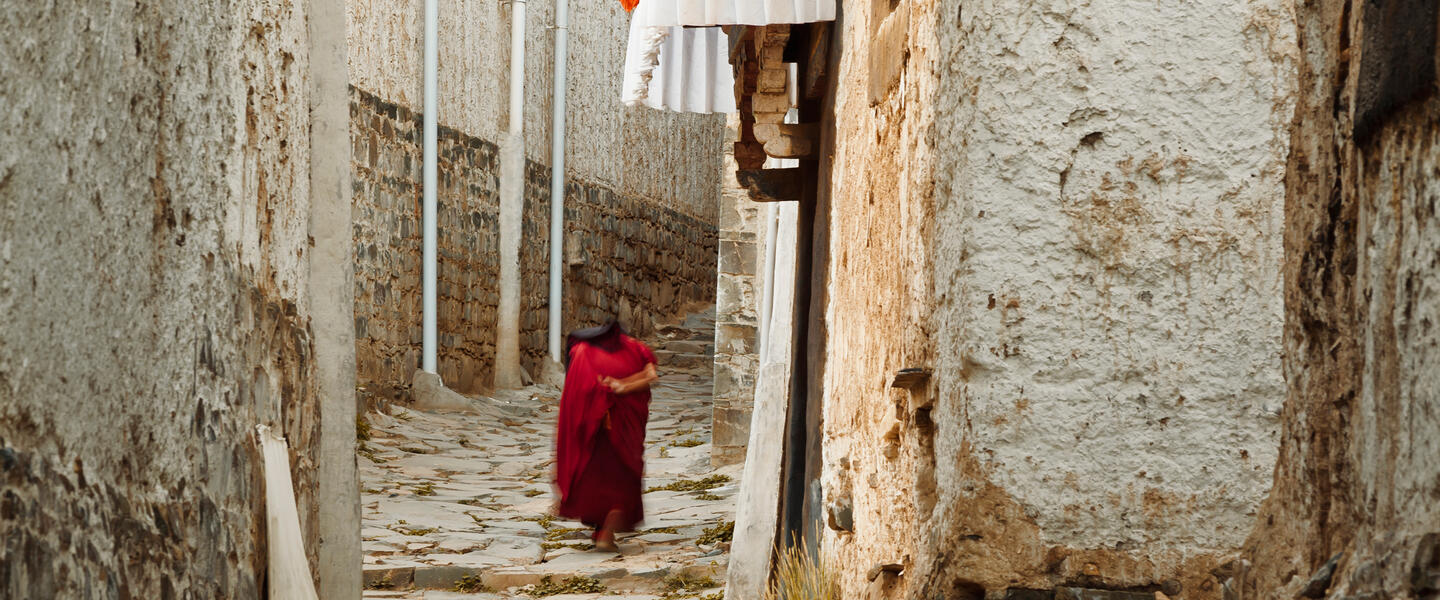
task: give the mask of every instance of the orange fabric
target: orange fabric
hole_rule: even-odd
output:
[[[620,0],[622,7],[628,12],[632,12],[637,5],[638,7],[639,0]]]

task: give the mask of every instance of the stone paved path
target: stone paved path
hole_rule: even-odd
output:
[[[559,392],[554,386],[536,386],[481,401],[480,414],[428,413],[393,407],[390,414],[369,413],[370,439],[362,443],[361,467],[366,598],[483,599],[546,597],[561,600],[596,598],[718,598],[728,557],[727,525],[732,525],[739,466],[715,471],[709,467],[713,314],[692,315],[680,326],[662,328],[652,345],[660,358],[661,378],[654,387],[647,441],[645,487],[658,488],[645,494],[646,519],[638,533],[620,537],[621,555],[593,551],[581,523],[545,517],[555,499],[549,477],[553,462],[553,435]]]

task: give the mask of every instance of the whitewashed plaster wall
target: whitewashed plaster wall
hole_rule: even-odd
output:
[[[1284,0],[1123,2],[907,0],[894,4],[853,0],[843,4],[833,115],[826,312],[824,483],[827,520],[853,507],[853,531],[830,529],[825,553],[841,564],[905,563],[904,576],[890,581],[842,573],[846,596],[925,598],[1077,584],[1100,587],[1179,586],[1200,598],[1219,594],[1210,570],[1242,545],[1273,476],[1284,391],[1281,366],[1284,175],[1294,91],[1294,21]],[[886,387],[896,369],[932,366],[932,382],[912,396]],[[876,77],[887,63],[876,56],[904,56],[889,91]],[[932,413],[916,412],[933,397]]]
[[[254,426],[268,423],[289,439],[300,522],[313,566],[320,551],[358,560],[359,547],[332,537],[321,551],[321,519],[341,524],[356,504],[319,516],[320,485],[328,485],[326,474],[346,465],[353,482],[353,451],[321,457],[322,415],[332,442],[354,443],[353,419],[321,411],[322,400],[352,405],[353,384],[328,397],[316,381],[317,361],[343,364],[351,344],[326,344],[338,332],[323,330],[312,320],[311,303],[325,304],[311,270],[311,252],[333,252],[332,238],[312,239],[312,209],[344,205],[339,171],[312,190],[311,146],[344,152],[344,130],[323,129],[344,107],[321,102],[312,73],[311,19],[332,14],[324,3],[166,1],[100,7],[19,2],[0,15],[7,34],[0,42],[0,123],[0,355],[0,462],[5,474],[5,510],[0,511],[0,597],[259,597],[264,589],[263,484]],[[322,63],[343,51],[330,45]]]
[[[987,479],[1015,500],[1038,529],[1039,541],[1050,548],[1111,548],[1144,564],[1128,573],[1099,573],[1103,577],[1137,580],[1240,545],[1271,482],[1284,389],[1281,369],[1283,180],[1294,91],[1294,24],[1287,3],[1279,0],[1125,2],[1100,6],[1056,0],[1009,3],[946,1],[938,12],[940,86],[937,123],[935,274],[939,398],[936,455],[970,454]],[[939,511],[963,511],[976,491],[974,480],[952,461],[938,462]]]

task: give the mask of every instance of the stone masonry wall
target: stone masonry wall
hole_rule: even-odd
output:
[[[419,366],[421,282],[421,116],[408,108],[352,87],[351,110],[354,172],[357,360],[360,383],[371,395],[394,398]],[[624,195],[595,182],[572,177],[566,184],[566,268],[563,324],[567,330],[617,317],[637,334],[646,335],[656,321],[681,314],[688,306],[713,299],[716,243],[714,224],[644,198]],[[490,388],[498,297],[498,148],[494,143],[442,126],[439,133],[438,366],[445,384],[463,392],[478,392]],[[532,160],[527,164],[521,269],[522,292],[521,363],[531,374],[538,374],[547,352],[550,169]]]
[[[759,358],[757,346],[763,279],[760,274],[764,266],[765,206],[751,200],[747,191],[736,182],[733,145],[727,144],[724,163],[723,190],[719,200],[719,251],[716,280],[716,321],[712,426],[712,464],[719,466],[742,463],[749,435]],[[734,139],[737,120],[733,117],[728,139]]]
[[[570,2],[567,109],[567,170],[581,179],[629,197],[647,198],[674,210],[714,223],[725,117],[623,107],[619,101],[629,15],[617,2]],[[511,6],[508,2],[442,2],[439,15],[438,122],[466,135],[498,143],[508,126]],[[422,105],[423,2],[408,0],[346,0],[350,18],[350,77],[353,87],[417,111]],[[553,90],[554,2],[527,3],[526,22],[524,117],[526,157],[546,165],[550,164]]]
[[[289,438],[303,532],[315,561],[319,419],[308,299],[310,95],[306,4],[255,1],[159,1],[102,7],[16,2],[0,15],[6,34],[0,41],[0,120],[0,388],[0,596],[15,598],[262,598],[266,548],[261,462],[253,428],[261,422],[274,425]]]
[[[1240,547],[1271,481],[1284,394],[1281,367],[1281,192],[1293,95],[1294,26],[1285,2],[1167,1],[1137,9],[1043,0],[980,4],[955,0],[851,1],[844,4],[836,78],[857,84],[837,87],[828,219],[823,487],[827,507],[826,552],[840,564],[864,566],[842,576],[845,597],[862,597],[873,584],[884,598],[978,597],[1020,588],[1184,589],[1185,598],[1219,597],[1219,581],[1209,571]],[[890,376],[905,367],[931,368],[931,381],[909,392],[887,387]],[[866,579],[869,565],[904,563],[903,577]]]
[[[1300,56],[1299,92],[1286,179],[1285,358],[1288,388],[1281,447],[1272,493],[1257,520],[1241,560],[1229,564],[1226,598],[1339,598],[1433,598],[1440,593],[1440,217],[1440,95],[1438,88],[1440,10],[1435,3],[1321,0],[1298,5]],[[1328,562],[1334,574],[1316,576]]]

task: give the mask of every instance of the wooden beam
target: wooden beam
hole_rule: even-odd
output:
[[[770,157],[792,159],[806,159],[815,158],[818,146],[819,123],[789,124],[773,124],[755,125],[755,138],[764,144],[764,150]]]
[[[802,197],[802,169],[798,167],[777,169],[743,169],[737,171],[737,181],[749,191],[752,200],[758,202],[772,202],[799,201]]]
[[[803,77],[803,96],[808,99],[820,98],[825,90],[826,76],[828,72],[828,64],[831,28],[832,22],[812,23],[809,44]]]

